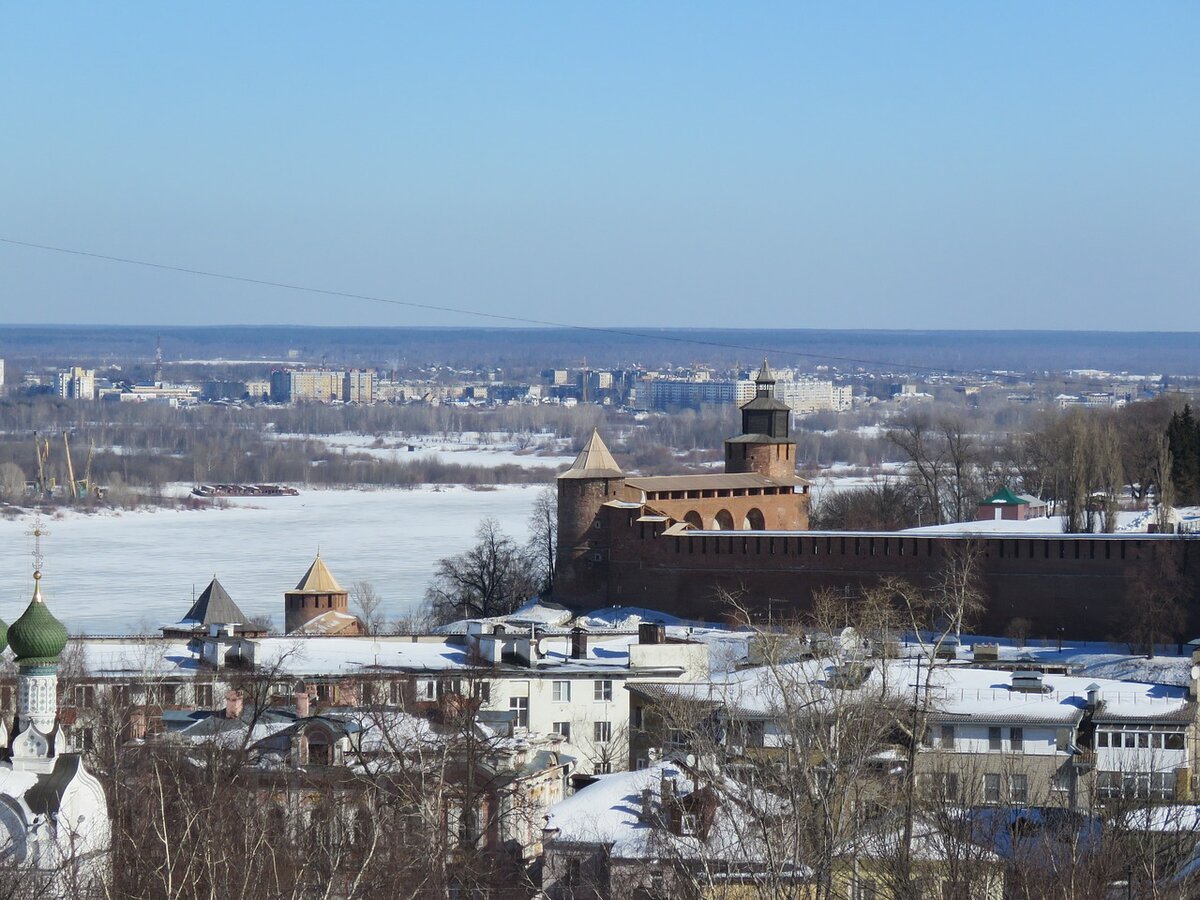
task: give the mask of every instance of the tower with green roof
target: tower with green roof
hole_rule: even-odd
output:
[[[54,730],[57,717],[57,675],[60,656],[68,640],[67,628],[47,609],[40,587],[41,571],[35,569],[33,597],[26,610],[7,630],[7,643],[15,655],[18,668],[18,714],[17,731],[22,732],[32,725],[45,736]]]

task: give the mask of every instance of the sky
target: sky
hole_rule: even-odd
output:
[[[1200,65],[1200,3],[1056,3],[317,3],[313,2],[9,4],[0,32],[0,238],[447,308],[583,325],[829,328],[1010,328],[1200,331]],[[0,243],[0,323],[490,325],[476,316],[216,280]]]

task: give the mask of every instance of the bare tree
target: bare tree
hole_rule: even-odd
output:
[[[350,592],[353,604],[366,633],[372,635],[381,633],[385,621],[382,609],[383,599],[369,581],[359,580],[352,583]]]
[[[19,503],[25,497],[26,483],[24,472],[17,464],[10,462],[0,463],[0,501],[11,503]]]
[[[536,595],[538,588],[537,576],[529,558],[510,538],[501,532],[495,519],[490,517],[482,521],[476,533],[477,543],[463,554],[440,559],[433,581],[426,594],[434,619],[442,623],[469,616],[487,617],[509,613]]]
[[[532,554],[540,584],[541,593],[545,595],[552,591],[556,557],[557,535],[557,491],[549,485],[538,494],[529,518],[530,534],[528,549]]]

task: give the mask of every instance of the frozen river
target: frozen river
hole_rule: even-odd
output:
[[[236,501],[227,509],[156,510],[43,519],[44,591],[49,608],[75,633],[139,633],[181,618],[191,604],[193,587],[198,594],[214,574],[248,616],[269,615],[280,628],[283,620],[283,592],[296,586],[318,549],[344,588],[359,580],[370,581],[384,599],[386,616],[398,615],[421,599],[439,558],[465,550],[473,543],[476,527],[484,516],[495,516],[503,531],[522,543],[528,535],[527,519],[542,484],[475,491],[462,487],[429,487],[412,490],[305,490],[299,496]],[[0,521],[0,617],[10,625],[27,605],[31,592],[32,515]]]

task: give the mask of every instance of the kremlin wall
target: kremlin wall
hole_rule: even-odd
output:
[[[1200,632],[1200,602],[1195,575],[1200,562],[1200,540],[1174,535],[918,535],[901,532],[808,532],[809,485],[795,474],[795,445],[788,436],[788,408],[772,397],[773,380],[765,362],[757,377],[757,396],[742,407],[743,433],[725,442],[725,473],[681,476],[626,477],[596,432],[570,469],[558,477],[559,553],[554,595],[561,603],[581,609],[610,605],[643,606],[686,618],[714,620],[729,615],[728,593],[764,620],[802,614],[822,588],[854,593],[886,576],[902,577],[921,588],[937,576],[947,557],[969,543],[978,548],[981,580],[988,606],[974,630],[987,634],[1003,635],[1015,618],[1028,619],[1032,637],[1054,637],[1062,627],[1078,639],[1101,640],[1129,634],[1131,585],[1179,573],[1188,588],[1189,638]]]

